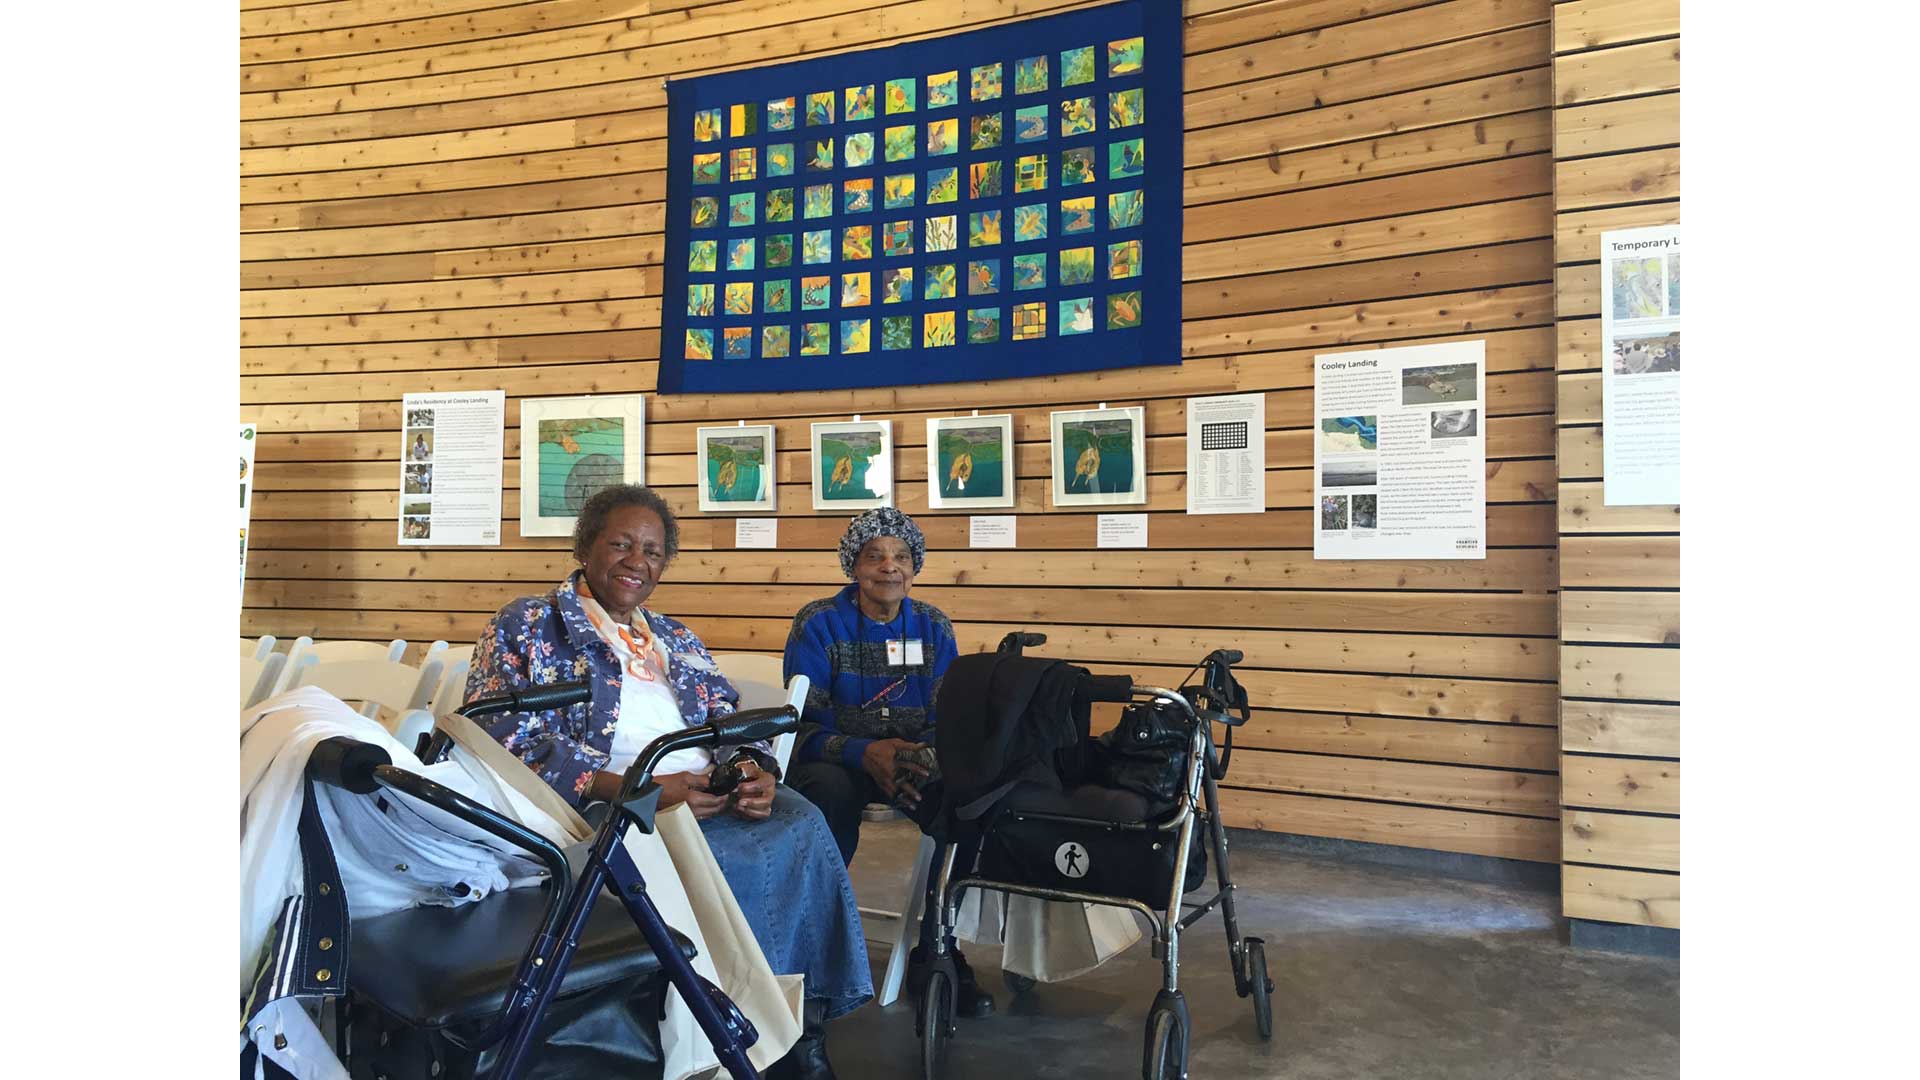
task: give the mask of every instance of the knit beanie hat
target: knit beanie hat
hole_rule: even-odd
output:
[[[894,508],[884,506],[871,509],[853,518],[839,545],[839,552],[842,568],[848,578],[853,578],[855,565],[860,552],[869,541],[882,536],[892,536],[904,542],[911,551],[915,574],[919,573],[924,564],[926,545],[922,532],[909,516]]]

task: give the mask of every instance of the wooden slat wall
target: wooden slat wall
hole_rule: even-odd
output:
[[[1601,372],[1599,234],[1605,230],[1679,222],[1679,0],[1567,0],[1553,6],[1554,170],[1561,605],[1560,649],[1563,836],[1563,911],[1570,917],[1673,928],[1679,927],[1679,669],[1679,507],[1605,507],[1601,479]]]
[[[649,398],[649,476],[686,516],[683,554],[657,599],[721,649],[778,651],[794,608],[842,583],[831,552],[844,521],[806,510],[806,424],[853,413],[894,419],[905,510],[924,510],[923,418],[1004,407],[1019,417],[1020,551],[967,553],[964,515],[923,515],[933,550],[920,592],[955,618],[966,647],[984,646],[1015,625],[1050,632],[1049,653],[1170,682],[1213,645],[1240,645],[1257,714],[1240,739],[1226,805],[1235,825],[1551,862],[1560,852],[1554,318],[1550,0],[1187,0],[1184,366],[880,391]],[[658,347],[666,121],[662,78],[859,47],[1084,6],[1088,0],[633,0],[339,0],[293,6],[242,4],[242,417],[262,426],[244,633],[469,641],[506,598],[547,588],[569,569],[564,541],[521,539],[510,519],[499,549],[401,550],[394,544],[400,395],[409,391],[504,388],[508,395],[505,516],[516,517],[519,402],[529,396],[652,390]],[[1471,562],[1319,562],[1311,559],[1311,355],[1320,350],[1482,337],[1489,352],[1489,558]],[[1102,402],[1147,406],[1152,548],[1097,551],[1093,516],[1045,506],[1047,411]],[[1184,398],[1230,391],[1267,395],[1268,512],[1255,518],[1184,516]],[[781,551],[733,551],[731,520],[699,518],[693,491],[693,428],[740,417],[780,426]]]

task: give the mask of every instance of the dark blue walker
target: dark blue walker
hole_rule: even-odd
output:
[[[790,706],[737,712],[716,722],[662,736],[648,745],[625,775],[614,810],[596,832],[577,882],[563,853],[546,838],[440,784],[392,765],[384,749],[347,738],[328,739],[317,747],[307,769],[312,779],[364,795],[386,789],[418,799],[531,853],[548,867],[553,889],[540,930],[515,973],[502,1011],[481,1035],[463,1041],[474,1049],[501,1043],[503,1047],[491,1080],[517,1080],[530,1051],[544,1011],[561,985],[603,887],[613,888],[710,1042],[719,1061],[735,1080],[760,1080],[747,1054],[759,1033],[724,992],[696,972],[657,909],[623,842],[629,826],[651,834],[660,792],[651,775],[658,762],[678,750],[760,741],[796,729],[800,714]],[[568,682],[470,701],[461,711],[469,718],[497,713],[563,708],[588,700],[588,684]],[[421,758],[429,763],[444,755],[448,742],[438,733],[424,747]]]

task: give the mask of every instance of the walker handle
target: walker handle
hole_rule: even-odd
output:
[[[505,712],[535,712],[568,707],[587,702],[591,699],[590,683],[583,681],[537,685],[478,698],[464,704],[459,711],[470,719]]]
[[[724,745],[756,742],[769,739],[796,730],[800,721],[800,712],[790,704],[777,707],[740,711],[712,722],[710,740],[713,745]]]
[[[315,745],[310,755],[306,769],[307,776],[314,781],[361,795],[371,794],[378,790],[374,773],[380,766],[391,765],[391,758],[385,748],[343,736],[336,736],[324,740]]]

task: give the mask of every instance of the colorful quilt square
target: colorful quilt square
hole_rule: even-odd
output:
[[[938,169],[929,170],[927,174],[928,194],[925,201],[929,205],[955,202],[958,198],[958,175],[956,166]]]
[[[968,295],[991,295],[1000,293],[1001,271],[1001,263],[999,259],[990,259],[974,260],[969,263],[967,291]]]
[[[1059,326],[1058,333],[1062,335],[1089,333],[1093,330],[1093,301],[1091,297],[1085,297],[1058,301]]]
[[[888,210],[913,207],[915,203],[916,174],[907,173],[886,175],[883,182],[884,206]]]
[[[842,250],[841,259],[850,261],[871,259],[873,250],[872,237],[872,225],[857,225],[843,228]]]
[[[832,279],[830,275],[802,277],[800,284],[801,310],[806,311],[827,309],[831,303],[831,289]]]
[[[969,197],[975,199],[999,197],[1002,193],[1002,178],[1003,164],[1000,160],[976,161],[969,166]]]
[[[914,297],[914,268],[910,266],[883,269],[881,280],[882,304],[889,304],[911,301]]]
[[[929,252],[951,251],[957,247],[957,215],[932,216],[925,219],[924,251]]]
[[[910,349],[913,345],[914,317],[909,315],[883,317],[882,322],[882,350]]]
[[[744,227],[756,224],[757,199],[751,191],[729,195],[729,227]]]
[[[717,242],[713,240],[690,241],[688,267],[689,272],[713,272],[716,267]]]
[[[923,287],[923,298],[929,300],[954,298],[957,294],[956,266],[952,264],[935,264],[927,267]]]
[[[967,314],[967,336],[969,344],[984,344],[998,341],[1000,337],[1000,325],[1001,313],[999,308],[987,308],[985,309],[970,309]]]
[[[1097,180],[1096,147],[1084,146],[1066,150],[1061,153],[1060,174],[1060,185],[1065,186],[1092,183]]]
[[[783,143],[769,144],[766,148],[765,160],[766,174],[769,178],[789,176],[793,175],[795,156],[793,143]]]
[[[1095,226],[1096,196],[1087,196],[1079,198],[1062,200],[1060,204],[1061,208],[1062,233],[1068,235],[1091,231]]]
[[[765,220],[770,223],[789,222],[793,221],[793,188],[782,188],[768,189],[765,195]]]
[[[1060,54],[1061,77],[1060,84],[1061,88],[1093,82],[1096,77],[1096,54],[1093,46],[1063,50]]]
[[[976,102],[1000,99],[1002,95],[1002,63],[996,62],[991,64],[972,67],[970,73],[970,99]]]
[[[926,106],[929,110],[956,105],[959,99],[958,78],[958,70],[927,76]]]
[[[842,274],[841,307],[866,306],[871,303],[871,274],[867,272]]]
[[[810,230],[802,233],[802,264],[824,264],[832,261],[832,229]]]
[[[1140,327],[1142,312],[1141,293],[1136,290],[1107,296],[1107,329],[1112,330]]]
[[[1108,204],[1108,229],[1115,229],[1140,226],[1144,217],[1144,193],[1141,189],[1111,193],[1107,196]]]
[[[969,247],[977,247],[997,245],[1001,243],[1001,210],[994,210],[973,212],[969,214]]]
[[[1142,241],[1134,239],[1108,245],[1108,267],[1107,278],[1112,279],[1121,279],[1139,276],[1141,272],[1141,255]]]
[[[1013,309],[1013,322],[1012,339],[1017,341],[1046,338],[1047,329],[1047,308],[1045,302],[1016,305]]]
[[[874,135],[871,131],[846,135],[844,148],[845,168],[857,168],[869,165],[874,161]]]
[[[792,279],[772,279],[763,282],[762,310],[767,313],[785,313],[791,311],[792,289]]]
[[[693,198],[691,209],[691,227],[696,229],[711,228],[716,225],[718,216],[718,203],[715,197],[701,196]]]
[[[843,182],[843,193],[842,212],[847,214],[869,212],[873,209],[873,178],[856,179]]]
[[[696,142],[708,142],[720,140],[723,136],[723,117],[721,109],[695,110],[693,125],[693,137]]]
[[[687,329],[685,333],[684,357],[690,360],[712,360],[714,353],[713,331],[709,329]]]
[[[688,285],[687,315],[697,317],[709,317],[713,314],[715,290],[713,283]]]
[[[1015,79],[1015,95],[1043,92],[1049,89],[1049,56],[1043,55],[1022,58],[1016,62]]]
[[[727,283],[725,287],[725,312],[729,315],[749,315],[753,313],[755,296],[754,282],[749,281]]]
[[[748,359],[752,358],[753,327],[727,327],[723,331],[724,358],[729,359]]]
[[[912,124],[887,127],[884,133],[884,157],[887,162],[910,160],[915,156],[917,149],[917,126]]]
[[[1143,139],[1136,138],[1113,143],[1109,145],[1109,179],[1117,180],[1136,177],[1142,174],[1145,168],[1144,159]]]
[[[1094,131],[1096,127],[1097,117],[1093,98],[1089,97],[1065,99],[1061,104],[1060,134],[1063,138]]]
[[[1139,73],[1143,68],[1144,42],[1142,37],[1137,36],[1108,42],[1108,76],[1117,76]]]
[[[1109,92],[1109,128],[1120,128],[1141,124],[1144,119],[1144,91],[1140,88]]]
[[[769,100],[766,105],[766,126],[768,131],[786,131],[794,129],[795,97],[786,98]]]
[[[1022,143],[1046,140],[1048,136],[1049,106],[1043,104],[1016,109],[1015,115],[1016,143]]]
[[[815,172],[830,171],[834,168],[834,155],[835,139],[830,136],[821,139],[809,140],[806,145],[806,158],[805,167],[807,171]]]
[[[756,103],[739,103],[731,106],[729,130],[733,137],[738,137],[757,134],[759,123],[759,109]]]
[[[894,257],[914,254],[915,221],[911,219],[888,222],[884,225],[882,234],[883,254],[888,257]]]
[[[1014,207],[1014,221],[1015,243],[1046,239],[1048,235],[1048,206],[1044,203],[1035,203]]]
[[[955,313],[951,311],[925,313],[923,317],[923,347],[929,348],[953,346],[956,342],[955,333]]]
[[[1048,163],[1046,154],[1041,154],[1023,156],[1016,158],[1016,175],[1015,192],[1020,193],[1045,190],[1047,186]]]
[[[941,156],[956,153],[959,147],[958,126],[957,117],[942,120],[932,121],[927,124],[927,152],[929,156]]]
[[[763,245],[764,266],[768,268],[778,268],[791,266],[793,254],[793,238],[792,233],[768,234]]]
[[[825,356],[831,354],[831,323],[805,323],[803,327],[803,335],[801,349],[801,356]]]
[[[835,121],[835,94],[831,91],[821,91],[807,94],[806,121],[807,126],[832,125]]]
[[[1093,247],[1063,248],[1059,253],[1059,284],[1064,285],[1083,284],[1092,281],[1094,274]]]
[[[722,155],[718,151],[710,153],[692,155],[692,177],[694,185],[707,185],[720,183],[722,179]]]
[[[834,189],[831,183],[805,186],[803,193],[803,218],[809,219],[831,217],[833,213],[833,201]]]
[[[768,325],[762,328],[761,354],[763,358],[784,358],[790,356],[791,340],[791,331],[789,326]]]
[[[1047,284],[1047,253],[1040,252],[1030,254],[1016,255],[1013,259],[1013,288],[1017,291],[1045,288]]]
[[[842,354],[866,353],[870,351],[871,333],[871,319],[858,319],[856,320],[845,320],[840,323],[841,341],[841,350]]]
[[[975,150],[996,148],[1001,145],[1003,129],[1003,114],[999,111],[976,115],[970,118],[970,148]]]
[[[846,121],[853,122],[873,119],[875,114],[875,87],[872,83],[860,86],[847,87],[844,91],[844,105],[843,116]]]
[[[756,243],[753,237],[729,240],[728,244],[726,266],[728,271],[751,270],[755,268]]]
[[[917,82],[914,78],[889,79],[885,85],[885,112],[889,115],[913,112],[916,106]]]

